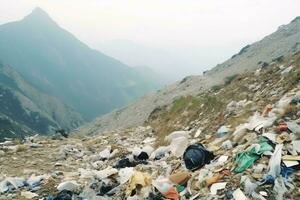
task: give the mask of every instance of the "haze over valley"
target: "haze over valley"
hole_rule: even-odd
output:
[[[109,0],[12,0],[8,1],[0,0],[0,200],[218,200],[288,200],[299,199],[300,187],[300,1],[296,0],[196,0]]]

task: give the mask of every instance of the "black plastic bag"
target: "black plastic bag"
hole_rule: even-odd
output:
[[[133,160],[133,161],[128,158],[124,158],[120,160],[115,164],[114,168],[120,169],[121,168],[130,167],[134,167],[139,164],[148,164],[148,162],[144,160],[136,161]]]
[[[185,151],[183,157],[187,169],[194,171],[204,166],[204,165],[209,163],[214,157],[213,153],[205,149],[203,145],[201,144],[192,144],[194,145],[190,145]]]

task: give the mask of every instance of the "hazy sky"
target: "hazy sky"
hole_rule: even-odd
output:
[[[216,56],[216,63],[238,51],[241,47],[260,39],[266,35],[275,31],[279,25],[286,24],[300,14],[300,0],[0,0],[0,24],[19,19],[31,12],[34,7],[38,6],[48,12],[51,17],[63,27],[91,46],[96,48],[98,43],[105,41],[117,39],[128,39],[144,45],[148,45],[169,48],[182,48],[182,49],[194,47],[205,49],[206,48],[222,48],[227,54]]]

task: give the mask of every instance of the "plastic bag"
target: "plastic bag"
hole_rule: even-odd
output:
[[[275,196],[276,200],[283,200],[284,194],[288,191],[286,187],[282,178],[283,177],[280,177],[275,180],[275,184],[273,190],[274,192],[275,190],[276,198]]]
[[[299,133],[300,133],[300,125],[299,125],[295,122],[288,122],[286,123],[288,128],[291,132],[296,134]]]
[[[77,190],[78,189],[80,185],[75,181],[66,181],[61,183],[57,186],[57,190],[60,191],[69,191],[73,192]]]
[[[204,166],[204,165],[209,163],[214,157],[213,153],[205,149],[203,145],[201,144],[192,144],[194,145],[190,145],[185,151],[183,157],[185,164],[186,168],[190,170],[194,171]]]
[[[170,150],[174,156],[179,157],[181,157],[183,154],[189,143],[187,138],[185,137],[179,137],[174,139],[173,139],[170,145]]]
[[[154,183],[152,183],[155,188],[162,194],[164,194],[168,192],[172,187],[172,183],[167,179],[162,177],[158,177],[155,181],[152,182]]]
[[[260,156],[254,153],[247,152],[243,152],[238,154],[235,161],[237,164],[236,168],[234,170],[235,173],[240,173],[244,171],[248,168],[252,166],[256,160],[257,160],[261,157]]]
[[[178,172],[173,174],[169,176],[169,180],[175,184],[184,185],[186,184],[191,177],[191,174],[188,172],[180,171],[182,172]]]
[[[259,139],[259,143],[260,147],[259,151],[255,152],[258,154],[265,154],[266,152],[270,152],[274,149],[273,148],[270,144],[270,142],[267,138],[263,137],[260,137]]]
[[[211,171],[207,169],[204,168],[199,171],[199,175],[198,179],[201,184],[205,179],[206,181],[206,178],[211,177],[213,175]]]
[[[181,137],[189,138],[189,136],[190,132],[188,131],[175,131],[173,132],[167,136],[166,137],[165,139],[168,141],[170,141],[170,142],[175,139]]]
[[[283,144],[279,144],[277,145],[276,146],[274,152],[272,156],[269,161],[269,165],[268,168],[269,170],[268,175],[275,177],[279,176],[281,171],[281,162],[282,152]]]
[[[261,126],[261,128],[267,128],[271,126],[272,126],[272,125],[276,119],[276,117],[275,116],[266,118],[261,116],[257,111],[253,116],[249,118],[249,123],[248,121],[247,128],[249,130],[254,130],[259,126]]]
[[[73,192],[65,190],[64,190],[60,192],[55,196],[52,196],[46,197],[46,200],[72,200]]]
[[[137,185],[144,187],[150,186],[152,181],[151,176],[145,173],[140,172],[136,171],[131,177],[128,184],[126,191],[126,195],[127,197],[131,195],[132,191],[136,189]]]
[[[123,184],[127,182],[133,174],[134,172],[134,168],[132,167],[129,168],[125,167],[127,168],[120,169],[118,173],[119,174],[119,178],[120,184]]]
[[[273,147],[269,144],[269,140],[267,138],[261,137],[260,136],[259,142],[258,144],[254,144],[250,150],[246,152],[239,153],[236,158],[235,162],[237,163],[237,166],[234,170],[235,173],[238,173],[242,172],[253,165],[255,161],[259,159],[261,154],[264,154],[273,150]]]
[[[233,195],[234,200],[247,200],[247,198],[241,190],[240,188],[239,188],[235,190],[232,195]]]
[[[177,188],[171,187],[164,195],[164,197],[170,200],[178,200],[179,199],[179,195],[176,189]]]
[[[258,186],[258,184],[254,183],[251,182],[250,178],[246,176],[242,176],[241,178],[241,182],[245,183],[244,184],[245,192],[245,194],[252,195],[252,192],[253,194]]]
[[[8,191],[13,189],[17,189],[24,186],[25,184],[25,179],[23,178],[13,177],[9,177],[7,178],[1,182],[0,183],[0,193],[4,193]]]
[[[220,127],[217,131],[217,136],[221,138],[222,137],[226,135],[229,131],[230,130],[226,127],[228,126],[224,126],[224,125]]]

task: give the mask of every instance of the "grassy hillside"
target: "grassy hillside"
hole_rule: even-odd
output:
[[[233,129],[240,124],[244,122],[256,111],[262,112],[264,108],[267,104],[271,104],[279,100],[282,95],[294,88],[299,84],[300,76],[300,53],[296,53],[294,56],[283,59],[279,61],[275,61],[267,67],[263,67],[259,71],[246,73],[241,75],[232,76],[227,78],[224,84],[215,86],[206,92],[202,92],[198,95],[194,96],[185,96],[177,99],[170,105],[156,108],[151,114],[146,124],[151,125],[154,129],[159,138],[161,138],[173,131],[186,127],[195,132],[199,127],[204,134],[210,135],[212,132],[216,132],[220,124],[225,124]],[[242,108],[238,109],[238,112],[234,113],[229,112],[227,106],[232,101],[241,102]],[[299,107],[291,107],[284,115],[288,116],[290,112],[299,112]],[[289,66],[292,66],[292,71],[285,76],[280,73]]]

